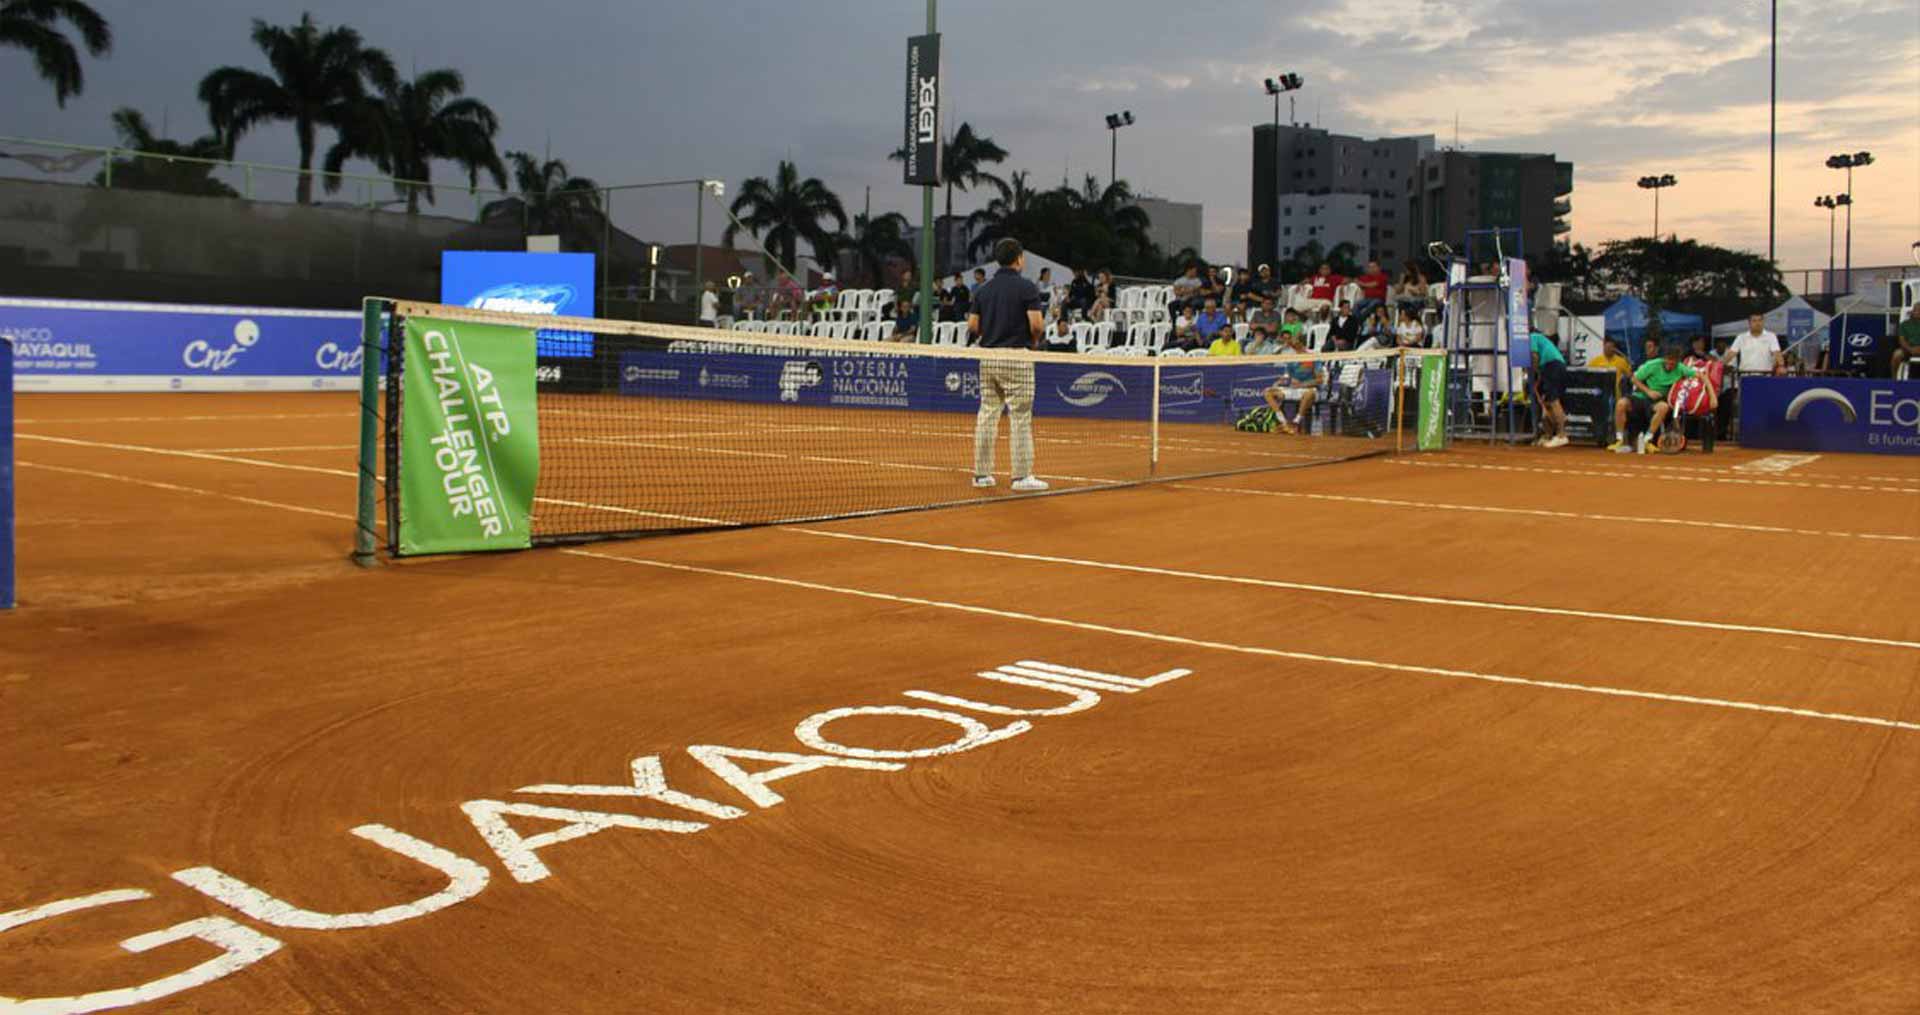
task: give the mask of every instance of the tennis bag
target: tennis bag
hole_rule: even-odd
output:
[[[1249,411],[1241,416],[1234,425],[1237,430],[1248,432],[1271,433],[1279,428],[1279,418],[1272,408],[1265,406],[1260,406]]]
[[[1712,393],[1719,384],[1724,366],[1717,361],[1700,358],[1690,358],[1685,362],[1697,371],[1696,377],[1679,379],[1670,391],[1667,399],[1675,412],[1682,416],[1700,416],[1709,414],[1712,410]]]

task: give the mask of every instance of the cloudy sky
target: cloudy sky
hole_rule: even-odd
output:
[[[1120,175],[1155,196],[1204,203],[1208,257],[1241,260],[1248,221],[1250,126],[1272,116],[1260,79],[1286,69],[1303,74],[1299,119],[1353,134],[1432,134],[1470,149],[1550,151],[1576,164],[1572,237],[1587,244],[1649,231],[1652,201],[1632,184],[1640,174],[1673,172],[1680,184],[1662,197],[1662,231],[1766,251],[1768,6],[1756,0],[1337,0],[1292,11],[1263,2],[949,0],[943,7],[950,122],[969,121],[1013,153],[1006,170],[1025,169],[1041,184],[1108,170],[1104,113],[1130,108],[1140,121],[1121,133]],[[456,67],[503,119],[502,147],[549,152],[603,183],[706,176],[737,184],[787,157],[837,190],[850,206],[918,213],[918,199],[883,156],[898,143],[904,41],[925,24],[919,0],[786,2],[335,0],[316,9],[322,21],[350,23],[408,68]],[[1878,161],[1856,175],[1855,264],[1905,263],[1920,232],[1920,5],[1913,0],[1832,0],[1781,9],[1778,251],[1783,268],[1825,266],[1827,221],[1813,197],[1843,190],[1842,174],[1822,166],[1829,153],[1869,149]],[[251,18],[293,22],[304,5],[273,0],[94,0],[118,33],[111,57],[87,63],[87,92],[61,111],[18,51],[0,49],[0,133],[95,143],[110,141],[109,111],[133,104],[179,137],[205,129],[194,85],[215,64],[264,65],[246,37]],[[686,215],[682,199],[635,197],[615,209],[622,226],[649,239]],[[242,141],[241,158],[291,163],[291,132],[270,127]]]

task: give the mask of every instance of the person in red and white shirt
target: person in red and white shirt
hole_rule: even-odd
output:
[[[1331,308],[1339,289],[1347,280],[1343,277],[1333,273],[1330,264],[1322,263],[1314,274],[1307,282],[1307,297],[1295,304],[1300,310],[1322,310]]]

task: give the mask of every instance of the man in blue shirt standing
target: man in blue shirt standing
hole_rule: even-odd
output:
[[[1032,420],[1035,370],[1032,359],[981,359],[980,364],[980,407],[976,421],[973,486],[983,489],[994,487],[993,464],[999,416],[1004,407],[1009,417],[1010,449],[1014,492],[1026,493],[1045,491],[1049,485],[1033,475]],[[1019,241],[1007,237],[997,242],[993,251],[999,268],[995,276],[976,291],[968,319],[969,329],[983,349],[1038,349],[1044,330],[1038,287],[1021,275],[1025,253]]]

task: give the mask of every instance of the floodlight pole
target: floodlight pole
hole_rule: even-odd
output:
[[[1853,164],[1850,160],[1847,166],[1847,187],[1846,194],[1848,198],[1845,231],[1845,246],[1844,295],[1851,295],[1851,216],[1853,188],[1851,182],[1851,175]]]
[[[694,249],[694,280],[693,291],[696,308],[698,307],[704,288],[703,256],[704,228],[703,214],[707,185],[705,180],[696,183],[696,233]]]
[[[923,185],[919,294],[919,328],[918,341],[922,344],[932,344],[934,305],[933,298],[934,244],[934,187]],[[937,0],[927,0],[926,34],[933,35],[937,29]],[[940,92],[944,94],[946,82],[939,82]]]
[[[1776,185],[1777,157],[1777,26],[1778,0],[1772,0],[1770,28],[1770,117],[1769,140],[1769,236],[1768,259],[1770,263],[1775,261]]]

